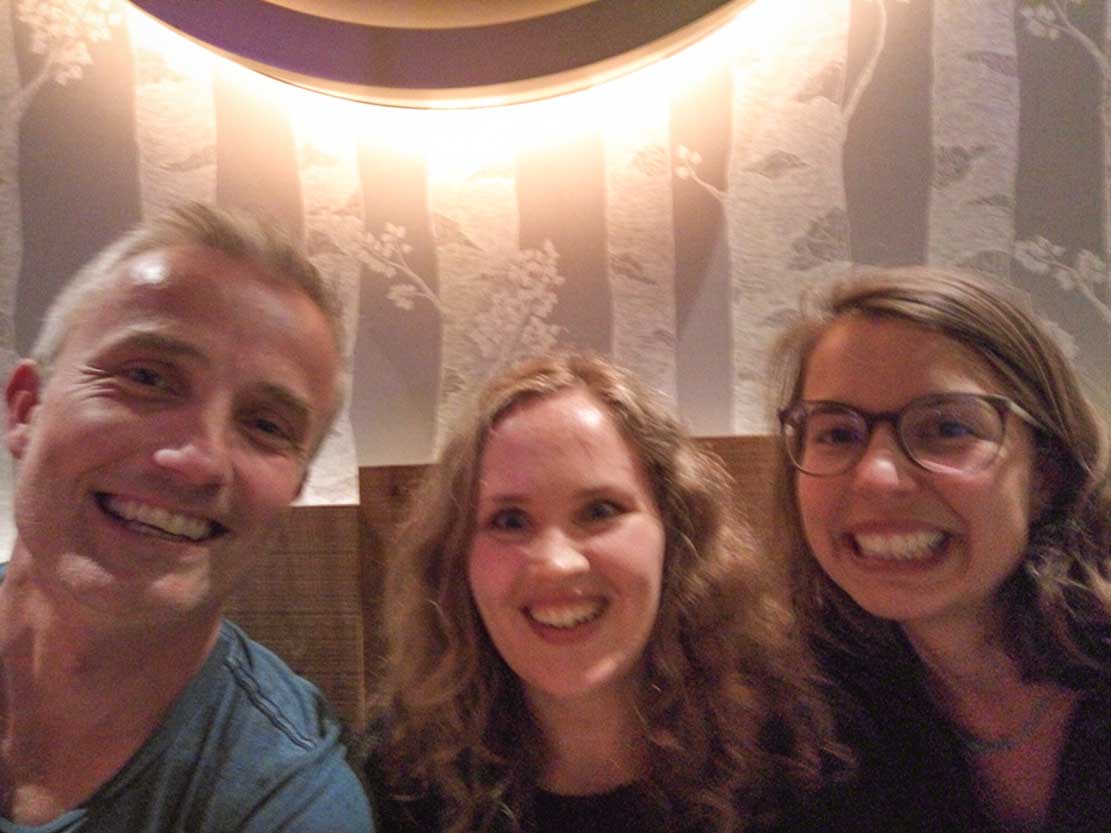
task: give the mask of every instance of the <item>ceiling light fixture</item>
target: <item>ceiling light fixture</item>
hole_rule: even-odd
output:
[[[753,0],[376,0],[239,0],[220,4],[158,0],[131,0],[133,5],[185,35],[257,71],[311,90],[376,104],[422,108],[453,108],[503,105],[559,95],[599,84],[674,53],[722,25]]]

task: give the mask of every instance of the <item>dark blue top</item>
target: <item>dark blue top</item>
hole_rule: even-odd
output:
[[[85,803],[42,827],[26,827],[0,818],[1,833],[164,833],[171,830],[186,833],[364,833],[372,830],[367,799],[359,782],[347,764],[337,722],[330,717],[320,692],[233,624],[224,622],[211,656],[172,706],[165,719],[125,766]]]

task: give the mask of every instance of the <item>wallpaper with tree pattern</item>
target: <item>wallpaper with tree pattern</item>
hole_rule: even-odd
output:
[[[761,377],[768,340],[793,315],[799,290],[859,264],[926,263],[974,268],[1023,289],[1097,388],[1111,391],[1111,123],[1111,17],[1106,0],[755,0],[722,35],[727,42],[685,87],[639,98],[634,118],[586,115],[554,132],[537,118],[533,136],[453,154],[452,142],[482,144],[466,127],[484,115],[404,113],[406,131],[394,131],[384,108],[278,95],[286,88],[159,30],[120,0],[0,0],[0,370],[29,348],[48,300],[81,263],[128,226],[178,200],[196,198],[260,209],[303,237],[317,263],[344,287],[354,381],[352,398],[314,472],[307,499],[316,503],[354,500],[357,466],[427,461],[472,388],[507,362],[554,345],[579,345],[612,354],[664,393],[699,435],[766,431]],[[335,109],[323,131],[306,99]],[[0,477],[0,499],[12,487]]]

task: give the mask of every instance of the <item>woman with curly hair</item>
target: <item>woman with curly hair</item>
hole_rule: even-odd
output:
[[[1077,374],[1025,303],[979,277],[920,268],[871,271],[827,287],[809,303],[774,351],[783,441],[778,475],[779,543],[790,566],[797,610],[810,633],[832,692],[845,739],[856,751],[860,769],[853,780],[831,789],[815,813],[830,831],[1071,831],[1106,831],[1111,813],[1111,506],[1107,421],[1082,390]]]
[[[475,831],[741,831],[765,829],[817,773],[822,754],[822,711],[810,694],[811,672],[785,603],[772,590],[767,559],[758,558],[732,517],[730,485],[722,469],[684,434],[674,418],[627,373],[597,357],[566,353],[529,361],[491,381],[447,444],[438,465],[415,496],[385,579],[386,664],[368,768],[382,831]]]

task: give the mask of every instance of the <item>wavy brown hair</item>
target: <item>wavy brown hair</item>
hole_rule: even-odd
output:
[[[695,445],[667,410],[628,373],[599,357],[560,353],[526,362],[490,382],[444,448],[440,461],[417,492],[386,574],[384,622],[387,647],[383,681],[373,723],[377,730],[373,763],[391,800],[432,796],[440,809],[436,828],[457,833],[498,829],[527,830],[529,809],[545,756],[544,739],[525,702],[521,685],[487,636],[468,589],[466,558],[474,532],[480,460],[492,427],[521,403],[571,388],[584,389],[607,409],[640,459],[652,485],[666,532],[661,603],[645,654],[636,707],[649,751],[649,770],[641,785],[680,826],[710,831],[744,831],[755,818],[773,813],[772,790],[815,780],[827,721],[810,688],[810,665],[796,633],[786,600],[778,595],[769,560],[759,556],[733,516],[731,484],[721,465]]]
[[[1107,417],[1084,390],[1076,371],[1023,297],[1003,286],[971,274],[920,267],[861,271],[804,297],[801,317],[783,333],[772,351],[771,382],[777,386],[776,410],[800,399],[812,350],[833,322],[850,316],[895,318],[937,332],[974,351],[996,373],[1008,396],[1035,418],[1038,471],[1051,488],[1047,500],[1031,524],[1027,552],[1021,568],[1001,588],[1007,649],[1026,679],[1051,679],[1070,685],[1111,674],[1111,489]],[[811,633],[826,644],[877,658],[901,644],[896,625],[867,614],[820,569],[806,542],[797,503],[796,476],[782,445],[778,454],[775,499],[781,524],[776,537],[790,571],[797,608]]]

